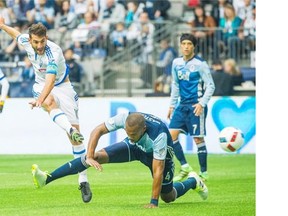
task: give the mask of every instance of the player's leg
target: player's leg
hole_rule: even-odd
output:
[[[195,116],[194,113],[190,115],[192,115],[190,125],[192,125],[190,132],[191,136],[192,135],[197,147],[197,151],[198,159],[200,167],[200,177],[205,181],[209,180],[208,179],[207,164],[207,150],[204,138],[206,134],[206,129],[205,120],[207,112],[207,107],[205,107],[201,115],[199,116]]]
[[[169,127],[169,129],[173,142],[173,149],[176,157],[180,163],[181,164],[181,168],[179,174],[174,177],[173,181],[183,181],[193,169],[192,168],[187,162],[186,158],[185,157],[181,143],[180,143],[178,138],[181,131],[185,133],[187,133],[187,128],[186,124],[187,118],[187,110],[185,110],[183,106],[179,107],[177,107],[173,114]]]
[[[162,187],[161,192],[161,199],[165,202],[167,203],[175,201],[178,198],[182,196],[186,193],[191,189],[196,191],[201,197],[203,200],[207,199],[208,195],[208,190],[206,186],[202,181],[200,177],[194,172],[190,172],[187,179],[185,181],[181,182],[174,182],[172,181],[174,172],[174,163],[172,162],[166,161],[164,172]]]

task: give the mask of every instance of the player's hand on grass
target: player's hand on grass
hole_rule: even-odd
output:
[[[92,167],[93,167],[98,170],[101,171],[103,170],[102,166],[97,161],[92,158],[86,158],[86,163]]]
[[[172,118],[172,115],[174,111],[174,107],[170,107],[168,111],[167,118],[170,119]]]
[[[29,102],[29,103],[31,107],[32,110],[34,107],[40,107],[43,105],[37,100],[36,100]]]
[[[194,112],[195,116],[200,116],[202,114],[203,110],[203,109],[202,105],[198,103],[198,104],[193,105],[194,109],[195,107]]]
[[[144,208],[157,208],[159,207],[153,204],[150,203],[146,205],[145,204]]]

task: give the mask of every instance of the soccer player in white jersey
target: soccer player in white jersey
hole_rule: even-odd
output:
[[[9,88],[9,83],[7,79],[0,68],[0,81],[1,89],[0,106],[0,113],[2,113],[5,101],[8,94]]]
[[[197,40],[192,34],[182,34],[180,38],[180,46],[183,57],[174,59],[172,66],[172,86],[170,107],[168,113],[168,117],[171,121],[169,127],[173,142],[173,147],[176,157],[181,164],[181,169],[179,174],[174,177],[174,181],[183,181],[188,175],[192,171],[192,167],[187,162],[180,143],[178,139],[179,134],[182,133],[192,136],[198,148],[198,158],[200,166],[200,176],[204,180],[208,180],[207,163],[207,151],[204,137],[206,134],[205,121],[207,113],[207,104],[214,92],[215,86],[207,62],[195,54],[194,51],[197,44]],[[180,99],[178,104],[179,97]]]
[[[5,20],[0,16],[0,28],[7,33],[21,45],[25,48],[29,59],[32,63],[35,75],[35,83],[33,87],[33,93],[35,100],[30,103],[31,107],[41,107],[48,112],[52,120],[59,126],[66,131],[73,147],[73,153],[75,158],[85,155],[86,151],[85,146],[82,142],[84,139],[79,130],[78,107],[78,96],[71,84],[69,78],[69,69],[65,62],[62,50],[58,45],[48,40],[47,31],[46,27],[40,23],[31,25],[28,34],[22,34],[13,28],[5,25]],[[82,194],[82,198],[84,202],[90,202],[92,195],[87,177],[87,172],[85,171],[79,174],[79,188]]]

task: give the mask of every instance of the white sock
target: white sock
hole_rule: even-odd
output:
[[[67,117],[63,111],[59,109],[53,109],[52,111],[51,109],[49,116],[50,114],[51,119],[59,126],[63,129],[69,134],[70,132],[70,130],[72,126]]]
[[[84,144],[80,144],[82,145],[73,146],[72,149],[73,147],[73,152],[74,158],[85,157],[86,153],[86,149]],[[79,173],[79,179],[78,177],[79,184],[82,182],[88,182],[87,171],[88,170],[85,170]]]

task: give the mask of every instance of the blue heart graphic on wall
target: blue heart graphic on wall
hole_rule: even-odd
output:
[[[236,103],[230,98],[223,98],[215,102],[212,108],[212,116],[215,123],[219,131],[226,127],[231,126],[241,129],[243,133],[245,138],[245,142],[243,146],[238,150],[238,152],[247,145],[254,136],[256,132],[256,122],[255,118],[256,112],[256,107],[255,98],[249,98],[244,101],[239,108]]]

